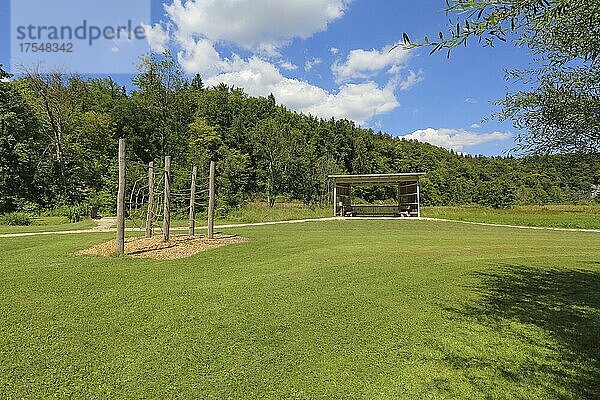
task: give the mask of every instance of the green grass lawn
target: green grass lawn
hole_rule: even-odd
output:
[[[447,207],[424,207],[422,213],[423,217],[441,218],[454,220],[513,225],[572,228],[600,229],[600,206],[550,205],[546,206],[521,206],[508,209],[495,210],[490,208],[471,206]],[[310,207],[295,203],[278,203],[273,208],[269,208],[266,203],[248,203],[240,209],[231,212],[225,216],[216,216],[216,225],[281,221],[316,218],[330,217],[332,213],[329,206],[320,206]],[[18,227],[0,225],[0,234],[88,229],[96,225],[95,221],[88,220],[70,225],[65,217],[41,217],[35,219],[34,225]],[[138,217],[134,220],[127,220],[126,227],[145,227],[145,218]],[[188,227],[187,219],[174,219],[172,221],[172,227]],[[198,215],[197,226],[206,226],[205,216]],[[163,221],[157,221],[158,227]]]
[[[600,392],[600,234],[580,232],[530,231],[442,222],[405,221],[339,221],[242,228],[226,231],[250,237],[250,242],[222,248],[177,261],[157,261],[127,258],[71,257],[71,252],[111,238],[111,233],[0,239],[0,393],[7,397],[168,398],[384,399],[405,398],[595,398]]]
[[[215,224],[219,225],[230,224],[253,223],[264,222],[283,221],[332,217],[332,207],[326,206],[307,206],[301,203],[276,203],[273,208],[270,208],[267,203],[259,202],[245,204],[242,208],[230,212],[225,216],[216,215],[215,219]],[[171,221],[173,227],[188,227],[188,219],[175,219]],[[197,226],[207,226],[206,216],[202,215],[197,217],[198,221]],[[135,226],[131,222],[130,226]]]
[[[221,224],[249,223],[294,220],[331,217],[333,212],[332,207],[326,206],[318,206],[310,207],[302,204],[288,203],[275,204],[273,208],[268,207],[267,203],[250,203],[242,208],[231,212],[225,217],[216,218],[216,223]]]
[[[444,207],[425,207],[422,213],[423,217],[441,218],[455,220],[501,224],[546,227],[578,228],[589,229],[600,229],[600,205],[548,205],[546,206],[519,206],[507,209],[494,209],[474,206]]]
[[[35,217],[32,225],[26,226],[14,226],[0,225],[0,234],[35,232],[42,232],[63,231],[84,229],[88,229],[96,226],[96,222],[89,219],[75,223],[70,223],[66,217]]]

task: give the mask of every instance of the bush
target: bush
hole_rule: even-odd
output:
[[[86,204],[80,204],[75,206],[70,206],[66,208],[66,212],[63,215],[68,218],[70,223],[74,223],[79,222],[87,217],[89,210],[89,206]]]
[[[34,202],[26,201],[19,208],[21,211],[27,214],[32,215],[36,215],[40,213],[40,206]]]
[[[96,208],[100,213],[105,214],[112,214],[116,208],[116,196],[110,193],[105,191],[99,192],[89,200],[89,205]]]
[[[32,225],[33,219],[29,215],[25,213],[14,212],[10,213],[0,216],[0,225],[19,226],[27,226]]]
[[[89,205],[84,203],[77,205],[73,206],[63,205],[54,207],[54,208],[43,213],[43,216],[58,217],[65,217],[72,223],[78,222],[86,218],[89,214]]]

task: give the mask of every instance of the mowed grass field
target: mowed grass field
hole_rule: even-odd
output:
[[[185,260],[157,261],[127,258],[73,257],[72,252],[112,238],[111,233],[0,239],[0,392],[5,398],[54,397],[97,398],[327,399],[462,398],[596,398],[600,392],[600,233],[535,231],[428,221],[379,221],[335,221],[241,228],[227,231],[249,237],[249,242],[205,252]]]
[[[41,232],[64,231],[72,230],[89,229],[96,226],[96,222],[92,220],[86,220],[75,223],[69,223],[68,219],[64,217],[35,217],[32,225],[26,226],[16,226],[0,225],[0,234],[22,233],[33,232]]]
[[[506,209],[495,209],[477,206],[423,207],[422,212],[423,217],[475,222],[508,225],[516,225],[540,227],[594,229],[600,229],[600,205],[547,205],[545,206],[517,206]],[[276,203],[272,209],[265,203],[255,202],[250,203],[239,209],[230,211],[226,216],[217,215],[215,221],[217,225],[238,224],[324,218],[332,216],[331,206],[307,206],[297,203]],[[35,232],[46,232],[87,229],[92,228],[97,225],[96,221],[87,220],[71,225],[65,217],[36,217],[32,226],[12,226],[0,225],[0,234]],[[126,227],[143,229],[145,225],[145,217],[138,216],[126,221]],[[173,218],[170,226],[179,228],[188,226],[188,220]],[[199,214],[197,218],[197,226],[206,226],[206,216]],[[156,222],[157,227],[162,224],[162,219]]]
[[[315,206],[308,206],[301,203],[276,203],[273,207],[269,207],[267,203],[261,202],[253,202],[245,205],[241,208],[232,210],[226,215],[216,215],[215,220],[215,224],[219,225],[234,224],[243,224],[267,222],[325,218],[333,216],[332,207],[327,205]],[[172,219],[171,224],[175,227],[187,227],[190,222],[186,219]],[[197,226],[206,226],[206,215],[197,216]],[[130,221],[128,226],[135,226]]]
[[[507,225],[516,225],[542,227],[573,228],[584,229],[600,229],[600,204],[596,205],[556,205],[534,206],[517,206],[506,209],[496,209],[474,206],[440,207],[425,207],[421,215],[425,217],[465,221],[488,223]]]

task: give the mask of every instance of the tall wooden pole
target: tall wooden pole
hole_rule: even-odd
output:
[[[190,197],[189,210],[189,236],[194,236],[195,232],[195,208],[196,188],[197,168],[195,165],[192,170],[191,183]]]
[[[209,196],[208,219],[208,235],[209,239],[214,239],[214,218],[215,196],[215,161],[211,161],[210,165],[209,186]]]
[[[126,178],[126,158],[125,139],[119,139],[119,148],[118,159],[119,169],[118,184],[117,207],[117,222],[116,245],[116,251],[118,255],[123,255],[125,250],[125,212]]]
[[[172,177],[171,174],[171,156],[165,156],[164,175],[164,201],[163,224],[163,238],[166,243],[170,237],[170,204],[171,182]]]
[[[146,237],[150,239],[153,235],[153,221],[154,217],[153,213],[154,205],[154,183],[155,185],[154,176],[154,163],[149,161],[148,170],[148,185],[149,189],[148,200],[147,216],[146,227]]]
[[[398,215],[401,216],[402,216],[402,205],[401,207],[402,201],[401,184],[398,184],[397,191],[397,197]]]
[[[416,194],[417,202],[417,215],[419,219],[421,217],[420,198],[420,183],[418,177],[416,182],[417,186],[417,196]]]
[[[334,179],[333,196],[333,215],[336,216],[337,216],[338,212],[337,211],[337,185]]]

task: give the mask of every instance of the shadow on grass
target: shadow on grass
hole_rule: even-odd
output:
[[[538,268],[520,265],[505,265],[495,272],[477,274],[480,282],[476,289],[483,295],[480,303],[461,310],[453,310],[463,317],[474,318],[504,335],[513,335],[527,346],[533,346],[543,352],[549,345],[529,335],[526,328],[522,329],[514,328],[514,322],[539,328],[556,343],[552,347],[559,355],[552,361],[540,359],[538,355],[532,355],[527,362],[509,368],[490,362],[488,367],[496,368],[503,378],[514,382],[523,381],[533,385],[548,383],[548,389],[559,397],[563,397],[554,389],[560,388],[574,396],[585,398],[600,398],[600,271]],[[464,368],[470,362],[452,356],[451,365]]]

